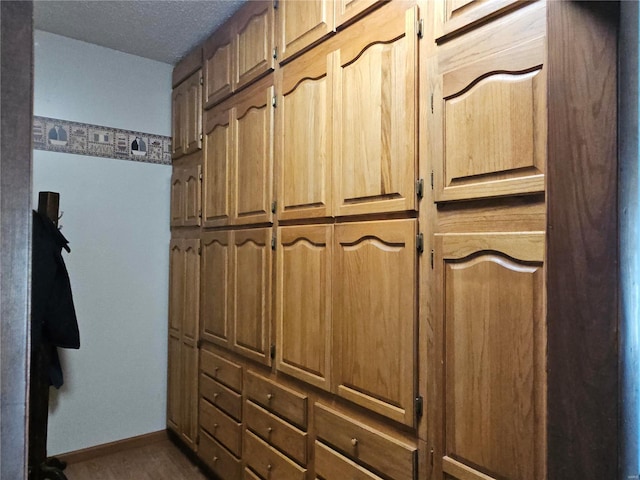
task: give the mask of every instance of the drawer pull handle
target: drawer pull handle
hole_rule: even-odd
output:
[[[273,429],[272,427],[268,427],[267,430],[268,434],[271,434],[273,430]]]
[[[214,370],[214,376],[217,376],[218,370],[219,372],[219,367],[215,367]]]
[[[217,399],[219,395],[219,393],[214,393],[213,395],[214,401],[217,400]]]
[[[215,430],[217,429],[219,425],[216,423],[215,423],[213,427],[214,427],[214,431]]]
[[[271,471],[272,467],[272,465],[270,464],[267,465],[267,470]]]
[[[267,400],[269,401],[273,398],[273,394],[269,393],[267,395]]]
[[[355,447],[358,445],[358,441],[357,438],[352,438],[351,441],[352,446]]]

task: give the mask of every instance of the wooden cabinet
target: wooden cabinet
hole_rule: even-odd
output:
[[[276,313],[277,328],[276,333],[276,369],[326,390],[331,390],[331,312],[332,292],[331,288],[333,227],[328,225],[279,227],[279,246],[277,258]]]
[[[297,464],[262,440],[250,431],[245,430],[244,437],[244,448],[247,466],[253,471],[258,474],[260,478],[266,478],[276,480],[305,480],[307,477],[306,470]]]
[[[232,331],[230,305],[229,306],[230,296],[229,288],[232,283],[232,270],[230,261],[231,251],[231,233],[227,231],[203,232],[201,244],[202,251],[201,258],[201,339],[227,347],[231,347]]]
[[[387,0],[335,0],[336,18],[336,27],[344,27],[358,18],[370,10],[384,4]]]
[[[273,107],[274,91],[272,78],[266,78],[243,91],[235,97],[232,115],[233,129],[233,202],[233,224],[238,225],[272,222],[273,182]]]
[[[317,441],[315,443],[315,467],[316,477],[325,480],[331,479],[346,478],[354,480],[382,480],[381,478],[365,468],[334,450]]]
[[[442,417],[444,440],[443,472],[451,479],[497,478],[531,480],[545,478],[545,413],[546,353],[544,303],[544,271],[543,266],[545,236],[543,232],[443,234],[435,237],[436,286],[442,293],[438,298],[437,348],[443,359],[438,377],[442,381],[441,398],[438,406],[434,406]]]
[[[234,82],[234,91],[252,82],[263,75],[273,70],[275,64],[274,45],[274,3],[266,0],[248,2],[233,18],[234,28],[234,53],[236,58]]]
[[[202,145],[202,71],[198,70],[181,83],[173,90],[172,97],[172,156],[174,159],[192,153],[201,149]]]
[[[233,347],[237,352],[254,360],[267,364],[271,364],[270,347],[272,263],[272,252],[271,247],[272,231],[269,227],[260,229],[241,230],[234,232],[231,255],[232,261],[232,297],[233,301],[232,310],[234,337]]]
[[[345,31],[337,55],[333,89],[333,143],[335,216],[416,209],[417,135],[417,36],[416,31],[417,7],[408,7],[404,2],[391,2],[372,13],[363,21],[355,24]]]
[[[198,389],[197,375],[198,367],[198,352],[197,348],[198,336],[199,301],[199,240],[190,238],[176,238],[171,241],[170,250],[170,264],[169,337],[167,422],[169,428],[173,429],[190,448],[195,451],[198,425],[197,415]]]
[[[234,63],[233,34],[233,25],[227,22],[223,27],[218,30],[205,42],[203,47],[204,73],[204,107],[208,108],[232,94],[233,88],[233,69]]]
[[[279,3],[277,14],[277,38],[279,61],[284,61],[324,38],[334,30],[334,0],[321,0],[299,1],[284,0]]]
[[[199,156],[181,159],[174,164],[171,180],[171,203],[170,207],[172,227],[193,226],[199,226],[201,222],[201,166]]]
[[[202,201],[203,207],[203,226],[208,227],[222,226],[230,224],[232,213],[232,202],[231,183],[233,144],[231,110],[227,108],[215,108],[205,112],[205,129],[204,144]]]
[[[198,455],[217,476],[226,480],[239,480],[243,478],[242,473],[242,461],[236,458],[223,446],[219,442],[213,438],[205,431],[201,429],[200,446]]]
[[[499,15],[513,8],[526,3],[521,0],[444,0],[444,20],[440,27],[436,33],[437,37],[451,34],[465,27],[468,27],[488,18]]]
[[[335,55],[328,53],[325,48],[319,48],[286,65],[279,71],[279,87],[278,106],[276,110],[278,122],[277,151],[278,177],[278,217],[283,220],[304,218],[327,217],[332,215],[332,176],[331,167],[332,148],[331,123],[333,116],[332,72]],[[290,2],[297,6],[313,2]]]
[[[414,425],[413,401],[415,397],[416,345],[416,305],[417,299],[416,220],[389,220],[385,221],[335,225],[334,247],[335,263],[333,281],[333,322],[334,374],[338,395],[404,424]]]
[[[442,47],[439,64],[442,86],[443,158],[435,164],[435,188],[437,201],[444,201],[543,192],[545,187],[544,175],[546,158],[546,112],[545,21],[543,5],[534,4],[522,9],[510,18],[507,25],[497,22],[463,37],[454,39]],[[466,56],[455,55],[460,51],[466,51]]]

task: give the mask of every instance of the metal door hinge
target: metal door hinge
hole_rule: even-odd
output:
[[[204,81],[203,83],[203,77],[201,76],[199,80],[200,85],[203,85]]]
[[[272,250],[276,250],[276,238],[274,235],[271,240],[271,248]]]
[[[424,250],[424,237],[422,233],[418,233],[416,237],[416,249],[418,253],[418,254],[422,254]]]
[[[277,209],[277,201],[274,200],[271,205],[271,212],[275,214]]]
[[[199,180],[202,181],[203,179],[203,175],[201,171],[199,174]]]
[[[277,59],[278,57],[278,50],[277,46],[273,48],[273,52],[272,54],[274,59]]]
[[[274,9],[278,9],[279,4],[279,0],[274,0],[273,3],[273,7]]]
[[[423,396],[419,396],[415,398],[415,408],[416,416],[417,418],[421,418],[423,414]]]
[[[416,181],[416,194],[418,198],[418,199],[422,199],[424,194],[424,180],[421,178]]]
[[[272,107],[276,108],[277,106],[277,100],[275,94],[272,98]]]
[[[203,139],[203,135],[201,132],[199,136],[200,137],[200,141],[204,140]]]
[[[433,91],[430,95],[430,104],[431,112],[433,115],[434,111],[434,96]]]
[[[197,249],[198,255],[201,255],[202,251],[201,247],[198,247],[198,251]]]
[[[424,35],[424,21],[423,19],[419,19],[417,23],[417,35],[419,39],[422,39]]]
[[[431,171],[430,176],[430,180],[431,188],[433,191],[434,187],[434,171]]]
[[[275,359],[276,350],[276,346],[275,344],[271,344],[270,349],[270,357],[271,359]]]
[[[430,255],[430,262],[431,268],[433,271],[434,267],[434,250],[431,250]]]

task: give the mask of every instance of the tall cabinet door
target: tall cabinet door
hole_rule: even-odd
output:
[[[186,109],[187,103],[184,83],[177,86],[172,92],[172,158],[179,158],[185,154],[185,142],[186,116],[187,118]]]
[[[203,47],[204,65],[204,87],[203,100],[205,108],[209,107],[232,94],[233,50],[232,44],[233,36],[230,25],[225,25],[214,33],[205,43]]]
[[[232,249],[233,283],[233,311],[234,349],[247,357],[266,364],[271,363],[270,352],[271,297],[272,270],[271,228],[265,228],[235,231]]]
[[[290,219],[324,217],[331,216],[331,187],[332,181],[331,170],[332,86],[330,78],[334,54],[318,53],[314,51],[304,55],[281,69],[280,90],[278,106],[276,110],[278,118],[277,152],[278,176],[278,211],[280,219]]]
[[[323,38],[334,30],[334,0],[319,0],[297,1],[286,0],[279,3],[277,14],[278,22],[277,35],[280,61],[283,61]]]
[[[203,339],[230,348],[231,337],[230,312],[229,303],[230,299],[228,290],[232,282],[230,260],[230,232],[226,231],[204,233],[202,239],[201,272],[202,289],[201,302],[201,335]]]
[[[182,323],[185,299],[185,256],[181,239],[172,239],[170,244],[169,263],[169,290],[168,367],[167,414],[167,426],[180,435],[182,420],[181,381],[182,375],[181,369],[182,359],[181,349],[182,341]]]
[[[441,386],[439,403],[433,407],[441,414],[443,435],[442,464],[444,478],[460,480],[496,478],[512,480],[531,480],[545,478],[545,424],[546,344],[544,306],[544,232],[515,233],[444,234],[435,236],[436,290],[441,292],[436,300],[436,357],[437,375],[434,381]]]
[[[247,3],[238,15],[233,18],[235,25],[235,41],[234,45],[236,60],[234,69],[236,69],[233,88],[236,90],[250,83],[268,72],[273,70],[275,65],[274,52],[274,2],[260,0]]]
[[[334,195],[336,215],[343,215],[410,210],[416,209],[415,184],[417,168],[417,80],[417,37],[416,33],[417,7],[408,8],[404,2],[391,2],[345,31],[344,41],[337,51],[339,65],[334,76],[334,127],[333,131],[335,171]]]
[[[334,369],[338,395],[404,424],[414,425],[413,402],[415,397],[417,273],[416,246],[416,220],[409,219],[335,225],[335,265],[333,281]]]
[[[233,141],[231,127],[231,110],[227,108],[214,108],[206,112],[205,119],[203,191],[202,199],[203,205],[203,225],[207,227],[222,226],[230,223],[232,213],[231,198],[231,188],[232,154]]]
[[[182,225],[187,226],[199,226],[201,223],[201,165],[199,161],[189,166],[182,169],[183,178],[184,214]]]
[[[276,363],[277,369],[325,390],[329,390],[331,386],[330,368],[331,364],[331,314],[332,234],[334,228],[330,225],[279,227],[279,245],[277,257],[277,284],[276,311],[277,333]]]
[[[187,79],[184,86],[186,98],[186,119],[184,135],[185,139],[184,154],[194,153],[202,148],[202,71],[198,70]]]
[[[246,89],[239,95],[233,109],[233,133],[234,137],[233,154],[233,166],[234,224],[246,224],[268,222],[272,221],[271,204],[273,200],[273,109],[272,102],[274,91],[271,79],[266,79]]]
[[[172,170],[171,183],[170,208],[170,213],[171,217],[170,222],[170,226],[183,226],[185,214],[184,193],[184,178],[183,170],[175,165]]]

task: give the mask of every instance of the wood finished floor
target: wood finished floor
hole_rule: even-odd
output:
[[[64,472],[69,480],[205,480],[209,478],[204,474],[170,441],[165,439],[146,446],[135,448],[90,460],[68,465]]]

